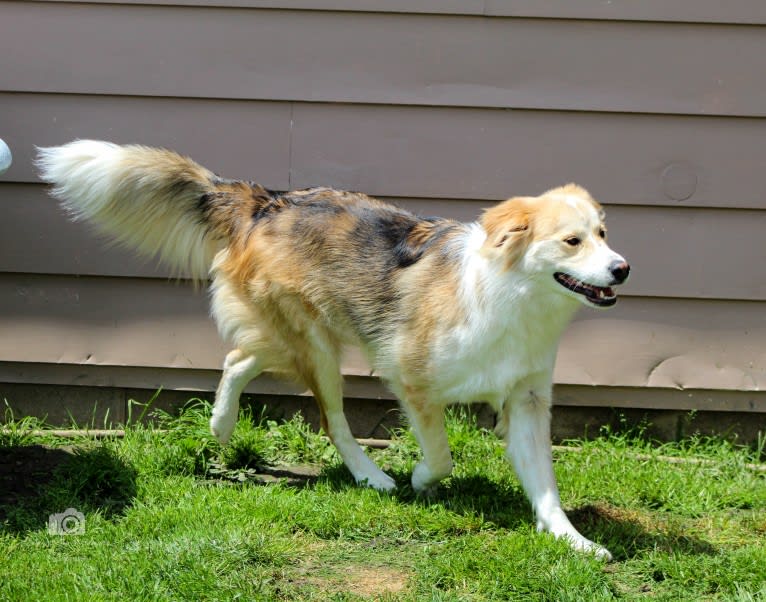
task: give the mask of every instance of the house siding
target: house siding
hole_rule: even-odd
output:
[[[273,190],[322,185],[365,191],[423,214],[472,220],[491,203],[515,194],[535,194],[571,180],[584,185],[607,207],[611,241],[631,262],[634,271],[618,306],[610,312],[582,311],[563,338],[556,372],[557,404],[766,412],[766,255],[763,243],[766,209],[763,175],[766,137],[766,11],[759,1],[726,3],[695,0],[672,2],[518,1],[248,0],[55,2],[0,2],[0,135],[14,151],[14,166],[0,178],[0,382],[210,390],[226,349],[207,314],[207,296],[184,281],[167,281],[167,271],[106,245],[81,224],[71,224],[48,197],[31,164],[34,148],[87,137],[168,147],[191,156],[224,176],[257,180]],[[352,395],[367,399],[390,398],[358,357],[351,355],[344,365]],[[251,385],[251,392],[295,395],[295,387],[267,379]]]

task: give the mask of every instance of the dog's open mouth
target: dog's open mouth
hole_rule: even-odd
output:
[[[598,306],[607,307],[615,304],[617,300],[617,296],[612,288],[608,287],[600,287],[586,283],[562,272],[558,272],[554,274],[554,279],[560,284],[566,288],[578,294],[582,295],[591,303]]]

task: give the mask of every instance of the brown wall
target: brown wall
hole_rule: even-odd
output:
[[[257,180],[275,189],[321,185],[362,190],[425,213],[472,219],[488,204],[514,194],[533,194],[573,179],[589,188],[608,208],[611,241],[631,262],[635,271],[619,305],[611,312],[583,311],[564,338],[558,362],[559,403],[766,412],[766,186],[766,9],[760,0],[662,2],[571,0],[216,0],[57,2],[0,2],[0,135],[14,151],[14,165],[0,180],[0,382],[210,389],[225,349],[207,315],[205,296],[128,254],[105,247],[82,226],[69,223],[45,193],[32,168],[33,147],[89,137],[166,146],[188,154],[223,175]],[[355,397],[388,397],[353,356],[346,365]],[[292,392],[289,387],[268,380],[252,385],[251,391]]]

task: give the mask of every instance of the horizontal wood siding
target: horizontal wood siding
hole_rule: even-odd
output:
[[[48,197],[31,164],[34,148],[88,137],[169,147],[189,155],[224,176],[256,180],[273,189],[326,185],[368,192],[423,214],[472,220],[489,204],[516,194],[535,194],[571,180],[586,186],[607,206],[610,239],[630,260],[634,271],[618,306],[609,312],[582,311],[563,339],[556,372],[558,403],[766,412],[766,196],[763,180],[766,134],[766,13],[763,2],[543,0],[136,0],[0,2],[0,135],[14,151],[14,165],[0,180],[0,382],[209,390],[226,349],[208,316],[207,297],[184,282],[166,282],[167,270],[105,245],[82,224],[71,224]],[[389,398],[357,355],[344,362],[350,396]],[[253,392],[303,394],[298,389],[267,377],[250,386]]]
[[[154,279],[1,274],[0,279],[0,315],[4,316],[3,336],[0,340],[0,361],[33,362],[44,360],[66,364],[216,369],[227,346],[219,340],[208,314],[206,293],[194,291],[190,285]],[[763,391],[766,387],[766,373],[761,369],[766,341],[762,304],[753,302],[686,300],[682,302],[666,298],[628,297],[608,312],[581,312],[564,337],[556,370],[556,382],[583,385],[635,386]],[[344,364],[346,373],[361,376],[369,375],[369,369],[357,354],[349,354]]]
[[[766,111],[766,92],[758,74],[766,73],[766,37],[759,26],[546,19],[492,18],[463,15],[433,15],[248,9],[144,5],[4,2],[0,31],[5,55],[15,57],[4,73],[5,87],[25,91],[219,98],[442,105],[763,116]],[[45,43],[30,43],[30,36]]]
[[[184,6],[290,9],[390,13],[467,15],[546,18],[676,22],[766,24],[766,7],[761,0],[730,0],[724,3],[719,0],[697,0],[693,2],[660,0],[610,0],[606,2],[602,0],[90,0],[89,4],[130,4]],[[72,0],[42,0],[40,1],[70,3]]]
[[[582,183],[606,204],[655,205],[764,209],[763,158],[766,154],[766,119],[653,115],[611,113],[485,109],[186,99],[108,96],[0,93],[0,111],[5,116],[3,137],[14,149],[16,161],[1,179],[19,182],[37,182],[31,162],[35,147],[89,137],[167,146],[189,155],[218,172],[231,177],[255,179],[276,188],[330,185],[382,196],[496,200],[516,194],[533,194],[572,180]]]

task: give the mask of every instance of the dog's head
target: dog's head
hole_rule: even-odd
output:
[[[554,291],[573,297],[590,306],[607,307],[616,304],[617,296],[612,287],[624,283],[631,269],[623,257],[611,250],[607,244],[603,208],[583,189],[573,183],[549,191],[538,197],[522,197],[510,199],[486,211],[480,221],[488,236],[481,251],[503,270],[511,270],[542,281]]]

